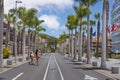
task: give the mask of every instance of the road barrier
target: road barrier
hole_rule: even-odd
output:
[[[119,74],[119,67],[111,67],[111,73],[114,74]]]

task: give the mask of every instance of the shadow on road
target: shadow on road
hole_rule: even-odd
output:
[[[5,79],[0,77],[0,80],[4,80]]]
[[[66,64],[78,65],[82,65],[84,63],[76,63],[70,62]]]
[[[102,68],[96,67],[88,67],[90,68],[84,67],[71,67],[75,69],[76,69],[89,70],[103,70]],[[109,69],[104,69],[104,70],[109,71],[111,70]]]

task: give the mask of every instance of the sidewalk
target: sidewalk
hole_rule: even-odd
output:
[[[98,73],[106,76],[110,78],[110,80],[120,80],[120,59],[108,59],[110,60],[106,61],[106,65],[107,69],[106,70],[100,69],[101,62],[101,58],[97,59],[93,57],[91,58],[91,62],[94,62],[92,61],[97,62],[97,66],[93,67],[92,64],[88,64],[81,62],[84,64],[82,65],[88,68],[97,68],[95,69],[93,70],[97,72],[98,72]],[[111,67],[118,67],[119,69],[119,74],[112,74],[111,71]],[[82,63],[80,62],[79,62],[75,60],[76,63]],[[82,58],[86,60],[86,58],[84,57]],[[67,57],[67,55],[64,56]]]
[[[18,56],[17,59],[16,64],[15,61],[15,57],[11,57],[13,56],[9,57],[9,59],[3,59],[3,66],[5,67],[1,68],[0,69],[0,74],[12,69],[17,67],[27,62],[29,62],[25,60],[23,61],[19,61],[19,58],[22,58],[22,56]],[[7,65],[7,60],[12,60],[12,65]],[[27,56],[26,54],[25,57]]]
[[[112,78],[116,78],[120,80],[120,59],[108,59],[108,61],[106,61],[106,66],[108,70],[95,70],[98,72],[108,76]],[[119,73],[117,74],[112,74],[111,71],[111,67],[118,67],[119,69]],[[96,66],[100,68],[101,62],[101,58],[97,59],[93,57],[91,60],[92,62],[95,61],[96,61],[98,65]]]

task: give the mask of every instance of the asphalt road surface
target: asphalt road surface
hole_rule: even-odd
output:
[[[88,77],[91,78],[96,78],[96,80],[105,80],[109,77],[107,77],[98,73],[94,71],[93,72],[93,68],[86,68],[82,65],[78,63],[75,63],[62,56],[58,54],[44,54],[39,61],[39,65],[38,66],[34,65],[30,65],[27,63],[24,64],[18,67],[14,67],[14,68],[8,71],[1,74],[0,75],[0,80],[86,80],[84,79]]]

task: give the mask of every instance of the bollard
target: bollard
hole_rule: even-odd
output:
[[[19,58],[19,62],[22,62],[23,61],[22,58]]]
[[[97,66],[97,62],[92,62],[92,66]]]
[[[119,72],[119,67],[111,67],[111,73],[114,74],[118,74]]]
[[[29,57],[26,57],[27,62],[29,59]]]
[[[12,60],[7,60],[7,65],[12,65]]]
[[[86,59],[83,59],[83,63],[86,63],[87,62]]]
[[[120,80],[118,79],[106,78],[108,79],[104,79],[107,80]]]

